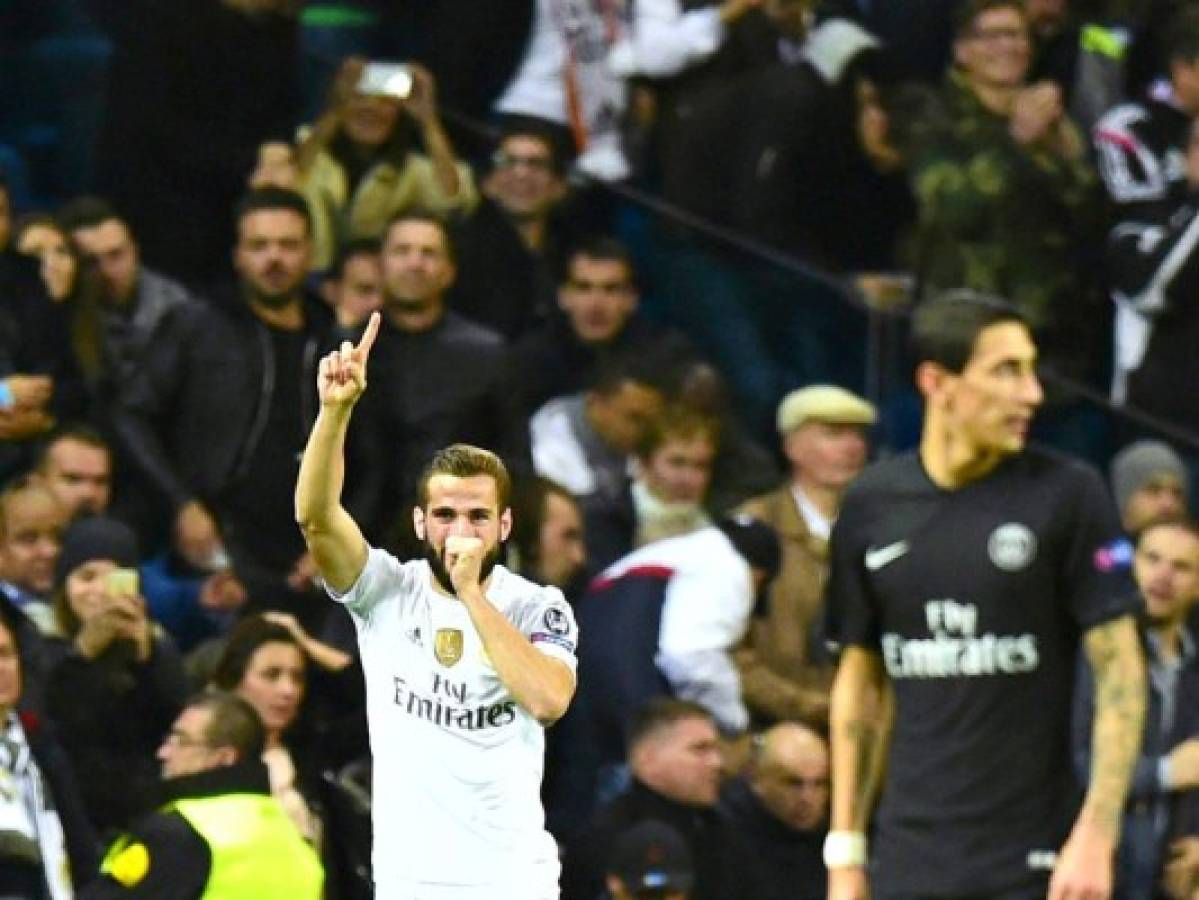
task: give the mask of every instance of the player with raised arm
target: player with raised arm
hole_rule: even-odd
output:
[[[574,693],[577,629],[570,609],[558,589],[538,586],[497,565],[501,544],[511,529],[509,476],[498,456],[479,448],[457,444],[437,452],[422,476],[413,521],[417,537],[425,544],[425,558],[402,563],[382,550],[371,548],[340,501],[344,475],[344,441],[353,406],[366,388],[367,361],[381,321],[374,313],[358,346],[346,342],[320,362],[319,376],[320,411],[302,460],[296,494],[296,516],[331,597],[348,608],[356,627],[366,681],[373,768],[374,881],[380,900],[546,900],[558,897],[559,864],[555,843],[545,830],[540,795],[545,727],[564,713]]]

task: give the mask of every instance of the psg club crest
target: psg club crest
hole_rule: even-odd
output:
[[[1037,538],[1030,528],[1020,523],[1009,523],[998,526],[992,533],[988,541],[988,552],[993,565],[1006,572],[1018,572],[1028,567],[1036,558],[1037,548]]]
[[[462,631],[457,629],[438,629],[435,636],[434,653],[439,663],[446,667],[452,667],[462,658],[464,646],[464,636]]]

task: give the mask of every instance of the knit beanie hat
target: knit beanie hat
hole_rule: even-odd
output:
[[[1163,474],[1173,475],[1179,479],[1183,487],[1184,495],[1189,489],[1189,477],[1183,461],[1173,449],[1161,441],[1144,439],[1134,442],[1119,452],[1112,461],[1110,468],[1111,487],[1117,503],[1117,508],[1122,512],[1133,493],[1142,487],[1155,476]]]
[[[118,520],[102,516],[95,516],[77,520],[67,530],[63,537],[62,546],[56,566],[56,584],[62,584],[70,573],[83,564],[92,560],[103,559],[112,561],[123,567],[136,567],[139,559],[138,541],[134,532],[126,525]]]

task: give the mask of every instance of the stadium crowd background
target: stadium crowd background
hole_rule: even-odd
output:
[[[1199,23],[1184,0],[903,0],[609,0],[326,0],[0,0],[0,518],[0,605],[21,642],[28,721],[52,723],[80,777],[88,824],[107,839],[152,803],[159,745],[188,692],[213,683],[254,700],[257,648],[285,646],[261,688],[274,791],[327,864],[329,896],[359,897],[368,882],[365,720],[351,624],[319,594],[293,522],[289,494],[310,416],[311,358],[358,334],[373,308],[387,319],[350,447],[348,503],[374,543],[418,553],[407,520],[420,467],[433,449],[460,439],[499,450],[518,477],[510,567],[562,588],[579,609],[586,655],[588,605],[631,570],[658,562],[710,588],[712,602],[673,627],[695,631],[739,674],[741,697],[705,693],[702,660],[655,674],[670,649],[658,615],[603,631],[609,644],[587,666],[638,669],[701,706],[651,708],[633,730],[633,744],[697,721],[720,741],[727,780],[718,806],[711,744],[695,750],[696,784],[656,783],[672,765],[630,752],[636,783],[708,818],[688,833],[699,874],[695,896],[751,896],[716,886],[751,858],[708,851],[732,828],[758,849],[779,836],[736,817],[773,816],[790,830],[775,848],[804,896],[823,896],[818,858],[828,665],[818,639],[824,546],[839,496],[867,457],[910,449],[920,420],[903,350],[907,310],[934,291],[963,286],[1008,297],[1035,325],[1049,391],[1033,437],[1103,468],[1137,439],[1113,480],[1120,505],[1182,513],[1199,443],[1194,189],[1199,188]],[[566,847],[566,896],[593,897],[617,826],[588,823],[597,795],[621,790],[622,725],[599,740],[576,720],[551,732],[545,792],[552,830]],[[94,621],[72,578],[95,561],[140,569],[140,600]],[[717,584],[715,533],[753,570],[780,570],[766,600]],[[365,59],[409,64],[405,100],[361,91]],[[771,782],[782,759],[797,770],[803,809],[789,824]],[[781,570],[752,528],[723,516],[748,509],[782,538]],[[608,743],[609,759],[578,752]]]

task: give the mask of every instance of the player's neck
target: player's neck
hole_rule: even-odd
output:
[[[984,477],[997,467],[1004,457],[1002,453],[984,450],[951,429],[936,421],[932,413],[926,421],[919,449],[920,459],[930,479],[939,487],[950,490],[961,488]]]

